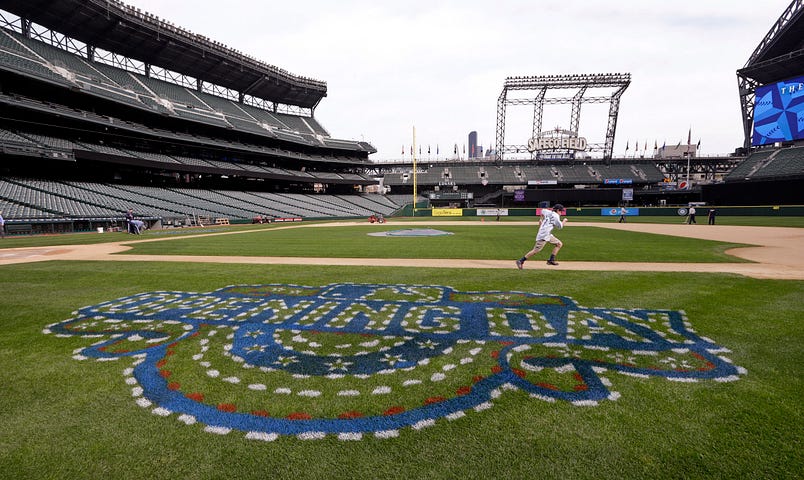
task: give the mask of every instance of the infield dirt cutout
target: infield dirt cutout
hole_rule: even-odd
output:
[[[542,262],[534,261],[527,264],[528,269],[580,270],[585,271],[634,271],[732,273],[762,279],[804,280],[804,228],[709,225],[696,225],[576,222],[571,218],[567,226],[587,226],[745,244],[752,246],[730,249],[726,253],[753,263],[651,263],[562,261],[558,267],[550,267]],[[380,266],[446,268],[494,268],[515,269],[513,261],[519,252],[512,252],[512,260],[375,258],[286,257],[252,256],[130,255],[114,255],[130,249],[135,243],[185,239],[189,236],[118,241],[99,244],[17,248],[0,250],[0,265],[55,260],[126,261],[130,262],[159,261],[211,263],[286,264],[313,265]],[[271,228],[276,229],[365,225],[362,220],[309,224],[297,224]],[[448,226],[456,223],[448,221],[408,222],[404,220],[392,220],[389,224],[395,227]],[[467,221],[459,225],[476,225],[480,228],[494,228],[497,222]],[[207,233],[201,235],[228,235],[254,232],[254,230]],[[537,225],[537,222],[522,222],[517,225]]]

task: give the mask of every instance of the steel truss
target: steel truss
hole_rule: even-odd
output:
[[[505,144],[505,134],[506,112],[508,106],[534,105],[532,136],[537,137],[542,131],[543,108],[545,104],[571,104],[569,130],[576,135],[579,128],[581,107],[583,103],[610,103],[605,143],[601,147],[599,143],[589,144],[591,151],[603,151],[604,160],[609,161],[612,156],[620,98],[632,79],[629,74],[592,74],[516,77],[506,77],[503,89],[498,99],[496,133],[496,160],[501,163],[505,154],[523,151],[524,145]],[[569,97],[546,97],[547,92],[552,89],[575,89],[575,93]],[[602,96],[584,97],[588,89],[614,88],[611,96]],[[509,91],[536,91],[534,98],[508,98]],[[571,159],[574,154],[568,151],[568,155]]]
[[[754,115],[755,95],[755,91],[759,84],[758,82],[742,74],[738,70],[738,85],[740,100],[744,137],[743,148],[747,150],[751,147],[752,134]]]

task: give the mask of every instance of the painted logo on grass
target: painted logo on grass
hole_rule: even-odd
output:
[[[620,374],[640,378],[657,377],[680,382],[736,380],[745,371],[722,356],[727,350],[695,334],[683,311],[583,308],[567,297],[519,292],[464,292],[437,286],[335,284],[319,287],[273,284],[229,287],[208,293],[162,292],[143,293],[79,309],[74,318],[49,326],[44,332],[98,339],[93,345],[74,351],[74,359],[108,361],[130,358],[134,364],[123,371],[137,404],[161,416],[172,416],[187,424],[201,424],[207,432],[222,434],[240,430],[250,439],[273,440],[285,434],[310,439],[334,435],[343,440],[361,439],[368,434],[381,438],[396,437],[405,427],[417,430],[487,410],[508,390],[520,390],[539,400],[589,406],[620,397],[613,387]]]

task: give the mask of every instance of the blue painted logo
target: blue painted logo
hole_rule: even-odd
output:
[[[622,375],[639,378],[660,377],[677,382],[734,381],[745,371],[722,356],[727,350],[694,333],[683,312],[666,310],[584,308],[568,297],[520,292],[462,292],[443,286],[336,284],[319,287],[274,284],[230,286],[210,293],[149,292],[82,308],[69,320],[49,326],[44,333],[98,338],[93,345],[74,351],[76,360],[114,361],[129,358],[134,363],[123,371],[137,404],[160,416],[173,416],[185,424],[203,423],[207,432],[222,434],[240,430],[250,439],[273,440],[286,434],[309,440],[333,434],[344,440],[357,440],[368,434],[381,438],[396,437],[404,427],[417,430],[486,410],[507,390],[522,390],[535,399],[589,406],[620,397],[612,388]]]

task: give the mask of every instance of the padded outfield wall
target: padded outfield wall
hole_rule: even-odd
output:
[[[763,206],[715,206],[718,216],[754,216],[773,217],[804,216],[804,205],[788,206],[771,205]],[[455,217],[496,216],[495,208],[434,209],[417,207],[415,217]],[[629,207],[629,215],[646,216],[686,216],[686,206],[673,206],[671,207]],[[608,207],[579,207],[577,208],[567,208],[567,215],[571,217],[590,217],[613,216],[611,210],[620,208]],[[536,208],[501,208],[501,216],[522,217],[536,217],[540,209]],[[697,206],[699,218],[705,218],[709,205]],[[412,210],[409,205],[401,212],[401,216],[412,216]]]

